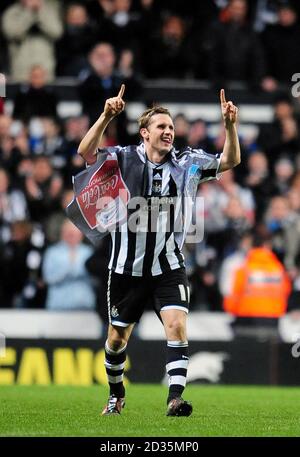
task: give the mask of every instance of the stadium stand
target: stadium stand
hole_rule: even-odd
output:
[[[220,207],[215,206],[213,214],[205,215],[208,230],[201,246],[186,248],[186,261],[192,286],[192,310],[222,312],[222,287],[218,286],[223,264],[227,258],[238,250],[238,241],[260,221],[272,232],[273,250],[284,264],[293,284],[288,310],[295,312],[299,309],[300,248],[299,235],[291,238],[289,229],[299,217],[300,205],[297,195],[300,169],[300,132],[299,127],[300,97],[291,97],[293,72],[299,71],[296,64],[286,73],[274,72],[274,54],[270,48],[272,39],[286,33],[289,63],[299,53],[288,45],[299,32],[299,2],[267,2],[268,15],[263,15],[258,2],[235,0],[220,2],[206,0],[186,2],[184,10],[180,1],[140,1],[110,2],[116,8],[108,9],[108,1],[75,2],[82,8],[72,8],[72,2],[43,1],[55,8],[55,13],[64,24],[64,32],[56,33],[56,55],[56,77],[52,76],[55,63],[51,62],[52,78],[42,89],[32,87],[32,72],[21,85],[15,75],[12,64],[10,25],[6,25],[1,36],[1,69],[7,76],[6,98],[0,120],[0,167],[6,171],[0,174],[0,227],[1,239],[0,274],[18,259],[24,275],[17,294],[11,294],[3,280],[0,287],[0,308],[45,308],[47,288],[41,274],[45,251],[57,240],[47,233],[48,221],[62,210],[62,196],[72,188],[72,175],[84,169],[83,161],[76,154],[76,150],[94,115],[95,105],[100,112],[104,98],[123,81],[134,81],[137,90],[129,91],[124,119],[106,132],[106,145],[113,145],[126,140],[136,142],[138,138],[136,119],[147,106],[158,103],[169,108],[173,116],[183,115],[191,128],[199,120],[199,144],[211,144],[211,153],[221,152],[223,138],[218,97],[219,81],[211,74],[211,64],[234,58],[226,47],[220,52],[220,43],[210,43],[211,30],[217,27],[221,36],[229,28],[234,44],[234,29],[239,29],[238,8],[244,8],[242,22],[246,22],[255,43],[259,43],[260,79],[250,83],[245,76],[248,68],[243,68],[243,76],[228,73],[224,83],[228,97],[238,104],[240,117],[239,130],[242,149],[242,164],[235,170],[233,183],[204,184],[199,190],[212,202],[221,190],[228,199],[224,198]],[[105,41],[114,47],[115,56],[110,74],[104,74],[100,58],[93,65],[89,51],[97,44]],[[240,195],[232,196],[233,184],[247,191],[254,203],[254,217],[245,225],[240,221],[247,219],[247,205]],[[272,198],[283,197],[290,208],[286,217],[269,217]],[[9,214],[7,207],[18,191],[25,199],[22,217]],[[4,21],[9,9],[23,4],[38,11],[43,8],[41,0],[33,2],[0,2]],[[57,106],[48,112],[21,112],[28,100],[31,107],[33,99],[39,100],[42,93],[44,98],[43,107]],[[87,92],[81,90],[90,80],[92,98],[95,83],[102,90],[93,107],[87,103]],[[103,288],[96,284],[98,292],[97,305],[103,319],[105,304]],[[14,224],[21,220],[29,224],[20,243]],[[91,32],[87,41],[77,48],[72,47],[72,37],[85,36],[87,28]],[[41,31],[34,22],[27,33],[39,38]],[[165,73],[159,69],[165,62],[169,62]],[[43,165],[35,178],[38,161]],[[188,142],[188,135],[180,139],[181,143]],[[189,61],[182,63],[182,51]],[[158,48],[161,59],[155,62]]]

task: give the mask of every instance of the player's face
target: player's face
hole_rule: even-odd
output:
[[[167,154],[171,149],[173,145],[174,137],[174,125],[172,119],[166,114],[155,114],[151,119],[150,123],[146,129],[142,129],[145,131],[143,135],[145,141],[152,149],[157,151],[161,153]]]

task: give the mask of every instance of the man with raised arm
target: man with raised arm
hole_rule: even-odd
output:
[[[140,145],[100,149],[102,136],[108,123],[126,107],[123,98],[125,88],[123,84],[118,95],[106,101],[103,112],[80,143],[78,152],[90,166],[90,181],[85,181],[77,191],[77,204],[82,186],[90,186],[96,182],[95,175],[104,164],[113,163],[118,169],[112,182],[117,183],[121,176],[129,195],[127,219],[110,231],[112,242],[107,295],[108,302],[109,324],[108,334],[105,346],[105,365],[110,388],[109,398],[102,415],[120,414],[125,402],[125,393],[123,378],[127,344],[135,324],[140,319],[146,304],[150,299],[157,315],[163,324],[167,341],[166,368],[169,379],[169,389],[167,401],[167,416],[190,416],[193,406],[182,398],[186,383],[188,363],[188,344],[186,328],[190,291],[185,269],[184,258],[181,250],[191,218],[187,215],[188,202],[195,202],[198,183],[216,178],[217,174],[232,168],[240,163],[240,149],[236,126],[238,110],[231,101],[226,102],[224,90],[220,92],[221,109],[226,135],[223,151],[220,157],[209,154],[200,149],[187,148],[177,152],[173,146],[175,133],[173,121],[169,111],[165,107],[155,106],[145,111],[139,119],[139,129],[141,140]],[[136,197],[142,197],[146,203],[140,210],[138,226],[133,230],[129,219],[134,213],[129,203]],[[175,227],[175,212],[173,203],[176,199],[184,202],[181,207],[184,224],[179,230]],[[72,218],[82,230],[86,228],[76,218]],[[94,241],[90,225],[86,231]],[[112,175],[106,171],[105,177]]]

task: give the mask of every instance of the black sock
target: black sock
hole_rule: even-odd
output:
[[[123,377],[124,369],[126,358],[126,344],[124,347],[117,351],[112,350],[108,345],[106,341],[105,348],[105,366],[109,384],[110,388],[110,395],[115,395],[118,397],[125,397],[125,389],[123,383]]]
[[[167,359],[166,370],[169,377],[169,393],[168,397],[167,402],[168,403],[173,399],[181,396],[185,388],[186,382],[188,362],[188,342],[178,341],[167,341]]]

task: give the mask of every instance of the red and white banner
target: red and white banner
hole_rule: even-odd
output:
[[[83,217],[91,229],[97,228],[105,230],[126,218],[127,212],[126,206],[130,198],[130,193],[122,178],[117,159],[109,156],[100,167],[95,172],[91,177],[88,183],[75,198],[77,202]]]

